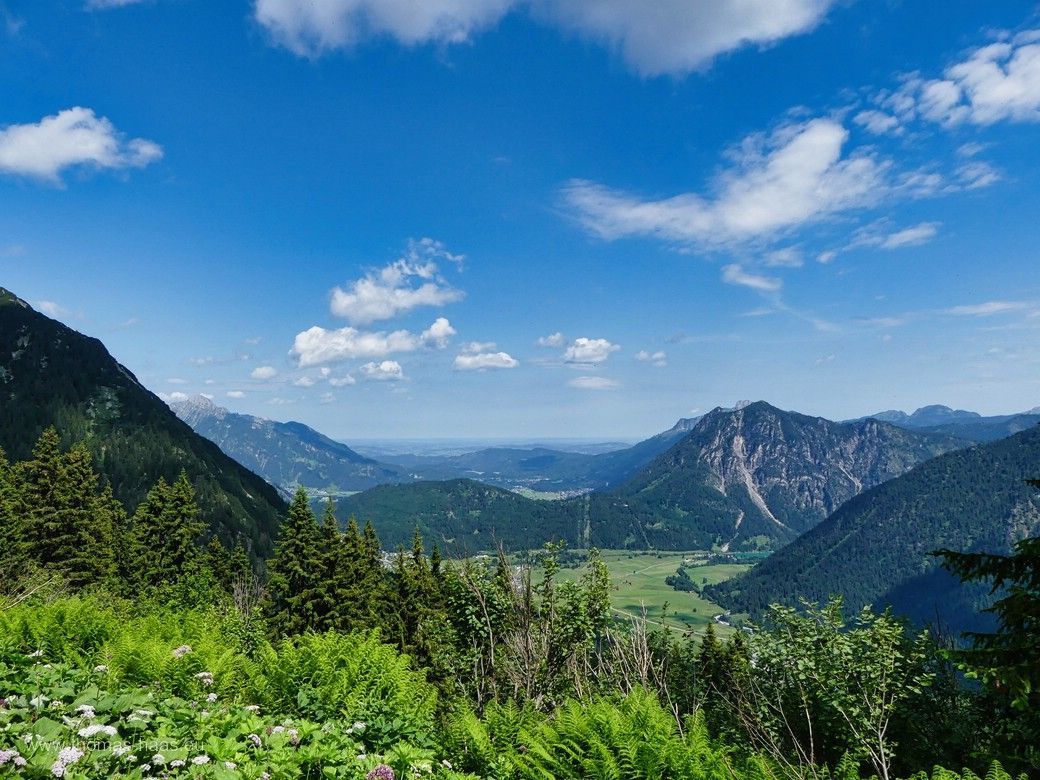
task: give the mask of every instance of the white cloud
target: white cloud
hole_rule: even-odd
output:
[[[449,321],[443,317],[438,317],[430,327],[422,332],[420,336],[423,343],[442,349],[446,347],[451,336],[456,335],[457,331],[452,327]]]
[[[191,397],[183,392],[176,391],[169,393],[158,393],[159,398],[168,404],[182,402],[187,400]]]
[[[636,355],[636,360],[640,362],[647,363],[660,368],[667,366],[667,354],[663,351],[656,351],[652,353],[646,350],[640,350]]]
[[[735,285],[747,287],[760,292],[778,292],[782,286],[782,281],[776,278],[747,272],[738,264],[730,264],[723,267],[722,272],[722,278],[724,282]]]
[[[178,377],[171,377],[166,380],[168,384],[175,385],[186,385],[189,383],[186,379]]]
[[[766,45],[793,35],[810,31],[824,18],[833,0],[742,0],[738,2],[692,2],[684,0],[536,0],[533,5],[537,16],[544,17],[567,29],[576,31],[620,51],[623,58],[635,71],[643,75],[682,74],[706,67],[717,55],[749,45]]]
[[[854,122],[864,127],[869,131],[875,134],[880,135],[890,133],[899,134],[902,130],[899,119],[887,113],[873,109],[858,112],[853,119]]]
[[[322,394],[319,398],[319,403],[325,405],[329,404],[334,403],[336,399],[334,395],[330,391]]]
[[[957,316],[990,316],[1022,310],[1029,307],[1026,303],[1005,301],[990,301],[978,304],[957,306],[946,309],[945,313]]]
[[[356,384],[356,379],[351,374],[347,374],[340,377],[331,377],[327,380],[329,384],[334,387],[339,387],[348,386]]]
[[[804,264],[804,260],[800,251],[793,247],[788,247],[766,253],[763,257],[763,261],[766,266],[773,267],[800,268]]]
[[[440,278],[435,260],[439,258],[460,262],[463,256],[450,254],[440,243],[428,238],[417,242],[410,242],[405,256],[376,271],[372,271],[354,282],[345,290],[339,287],[334,288],[331,295],[330,309],[333,314],[347,319],[354,324],[367,324],[375,321],[388,319],[422,306],[441,306],[461,300],[465,293],[449,286]]]
[[[588,230],[607,240],[633,235],[651,235],[674,241],[712,246],[724,246],[765,237],[833,214],[873,204],[889,189],[885,174],[889,164],[861,151],[843,157],[842,148],[850,135],[844,127],[833,119],[817,118],[800,124],[783,126],[768,137],[754,136],[747,138],[736,154],[737,167],[717,178],[714,198],[688,192],[661,200],[645,200],[583,180],[572,181],[564,188],[564,196]]]
[[[310,376],[301,376],[292,381],[292,385],[299,387],[311,387],[315,385],[317,381],[316,379]]]
[[[563,359],[568,363],[586,365],[604,363],[612,353],[619,350],[620,346],[612,343],[602,338],[592,339],[585,337],[579,337],[573,341],[564,352]]]
[[[919,117],[949,126],[967,123],[986,126],[1002,121],[1040,121],[1040,30],[1032,30],[970,51],[965,58],[946,68],[941,79],[925,79],[915,75],[905,79],[900,89],[893,93],[882,93],[877,96],[878,102],[899,116],[901,121],[908,121]]]
[[[397,330],[392,332],[374,331],[362,331],[352,327],[328,330],[319,326],[314,326],[296,335],[290,354],[296,359],[301,368],[357,358],[381,358],[394,353],[414,351],[424,345],[434,347],[443,348],[455,330],[445,318],[438,318],[428,329],[417,335],[407,330]]]
[[[827,264],[831,262],[836,258],[838,253],[834,250],[826,250],[818,253],[816,260],[822,264]]]
[[[472,341],[461,346],[460,351],[463,354],[476,354],[484,352],[488,352],[496,350],[497,346],[495,342],[486,342]]]
[[[250,374],[251,378],[261,380],[266,380],[274,378],[279,374],[278,370],[271,366],[261,366],[252,370]]]
[[[879,245],[883,249],[893,249],[910,246],[917,246],[929,242],[938,234],[938,230],[941,223],[935,222],[924,222],[919,224],[890,234],[883,239]]]
[[[956,174],[963,188],[970,190],[989,186],[1001,180],[1002,176],[993,166],[986,162],[976,160],[965,163],[956,169]]]
[[[226,393],[227,397],[235,399],[240,399],[245,397],[245,392],[240,390],[231,390]]]
[[[751,45],[769,45],[789,36],[811,31],[825,16],[834,0],[742,0],[730,3],[677,0],[430,0],[255,0],[255,19],[268,30],[274,41],[301,56],[314,57],[331,50],[352,47],[367,38],[390,37],[405,45],[462,43],[495,24],[513,9],[529,9],[535,19],[588,37],[616,50],[634,70],[644,75],[682,74],[707,66],[717,55]]]
[[[403,370],[401,366],[398,362],[391,360],[385,360],[378,363],[372,362],[362,365],[359,369],[366,379],[377,381],[396,381],[404,378]]]
[[[122,169],[143,167],[163,157],[161,147],[154,142],[140,138],[127,140],[115,128],[107,118],[96,116],[93,110],[81,107],[74,107],[46,117],[34,124],[8,125],[0,131],[0,172],[25,176],[56,184],[61,184],[61,174],[67,169],[78,166],[102,169]]]
[[[52,318],[57,319],[69,316],[70,312],[65,308],[55,302],[47,300],[42,300],[34,302],[35,307],[41,312]]]
[[[519,366],[519,361],[505,352],[486,352],[457,355],[454,361],[454,369],[461,371],[483,371],[491,369],[510,369]]]
[[[495,24],[509,9],[515,0],[385,0],[255,0],[255,18],[270,34],[275,42],[302,56],[313,57],[335,49],[352,47],[365,38],[390,36],[405,45],[432,43],[448,44],[466,42],[473,33]]]
[[[555,348],[563,345],[565,340],[564,335],[560,332],[555,332],[555,333],[537,339],[537,345],[541,347]]]
[[[609,390],[618,387],[618,382],[601,376],[580,376],[568,381],[567,385],[575,388],[591,390]]]

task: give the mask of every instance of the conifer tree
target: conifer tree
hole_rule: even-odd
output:
[[[132,548],[134,579],[141,585],[154,587],[178,582],[188,575],[196,575],[202,565],[203,553],[199,545],[199,539],[206,527],[198,518],[199,512],[194,490],[186,474],[182,471],[177,481],[171,486],[161,478],[146,496],[133,517]]]
[[[269,608],[273,629],[285,634],[297,634],[316,627],[318,615],[316,607],[320,582],[325,573],[320,564],[319,548],[320,536],[316,519],[310,507],[306,491],[301,487],[293,498],[273,555],[268,564],[270,604]]]
[[[15,471],[8,462],[4,451],[0,447],[0,582],[17,574],[15,570],[25,559],[26,546],[25,541],[25,531],[21,515],[16,510],[18,488]]]

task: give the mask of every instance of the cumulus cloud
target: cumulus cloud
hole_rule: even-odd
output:
[[[328,382],[331,386],[336,387],[350,386],[356,384],[356,379],[351,374],[347,374],[340,377],[329,377]]]
[[[945,313],[956,316],[968,316],[981,317],[990,316],[1018,311],[1028,308],[1028,304],[1022,302],[1004,301],[989,301],[983,303],[957,306],[946,309]]]
[[[821,21],[833,4],[833,0],[743,0],[739,2],[691,2],[684,0],[537,0],[532,4],[537,16],[601,42],[618,51],[631,68],[642,75],[682,74],[706,67],[717,55],[749,45],[766,45],[790,36],[810,31]]]
[[[619,386],[616,381],[605,377],[597,376],[586,376],[575,377],[567,382],[568,386],[575,388],[590,390],[608,390],[613,389]]]
[[[565,340],[564,335],[560,332],[556,332],[554,333],[537,339],[537,345],[541,347],[554,348],[562,346]]]
[[[481,352],[456,355],[454,362],[454,369],[461,371],[483,371],[491,369],[509,369],[518,367],[520,362],[505,352]]]
[[[565,351],[563,357],[564,361],[571,364],[586,365],[600,364],[606,361],[612,353],[619,350],[620,346],[612,343],[606,339],[600,338],[592,339],[585,337],[579,337],[572,342]]]
[[[292,385],[299,387],[312,387],[318,382],[314,377],[308,376],[302,376],[293,380]]]
[[[651,235],[677,242],[719,247],[758,239],[841,212],[874,204],[889,188],[885,175],[889,164],[861,150],[844,156],[842,150],[850,133],[834,119],[818,118],[799,124],[782,126],[769,136],[752,136],[733,154],[738,165],[718,178],[713,196],[686,193],[659,200],[647,200],[583,180],[571,181],[564,189],[564,196],[582,224],[595,235],[608,240],[635,235]]]
[[[359,369],[366,380],[380,381],[395,381],[404,379],[403,369],[398,362],[391,360],[385,360],[378,363],[372,362],[362,365]]]
[[[139,138],[126,140],[107,118],[97,116],[91,108],[73,107],[43,118],[38,123],[9,125],[0,130],[0,172],[28,177],[60,185],[62,172],[77,167],[114,170],[143,167],[162,158],[161,146],[151,141]]]
[[[364,331],[351,327],[329,330],[316,325],[296,335],[290,355],[296,359],[299,366],[304,367],[319,365],[357,358],[380,358],[395,353],[415,351],[423,346],[443,348],[455,330],[446,318],[439,318],[419,335],[403,329],[390,332],[376,331]]]
[[[250,374],[251,378],[261,380],[270,380],[278,375],[278,370],[271,366],[261,366],[252,370]]]
[[[226,393],[227,397],[235,399],[240,399],[245,396],[245,392],[240,390],[231,390]]]
[[[722,278],[725,283],[746,287],[761,292],[778,292],[782,286],[782,281],[776,278],[747,272],[738,264],[730,264],[723,267],[722,272]]]
[[[421,333],[420,338],[423,343],[442,349],[446,347],[451,336],[455,335],[457,332],[446,318],[440,317],[433,322],[430,327]]]
[[[404,45],[463,43],[496,24],[511,10],[528,10],[536,20],[583,35],[618,52],[631,68],[642,75],[683,74],[706,66],[718,55],[750,45],[766,45],[813,29],[825,16],[835,0],[744,0],[726,3],[677,0],[426,0],[418,4],[414,0],[255,0],[255,19],[268,30],[274,42],[302,56],[313,57],[335,49],[350,48],[366,38],[391,37]]]
[[[969,51],[964,58],[946,68],[941,78],[924,78],[916,74],[905,78],[900,88],[892,92],[884,91],[875,96],[875,102],[903,123],[919,118],[949,126],[964,124],[990,125],[1003,121],[1031,122],[1040,121],[1040,30],[1030,30],[1014,36],[1004,34],[1002,40]]]
[[[427,239],[410,243],[405,256],[379,270],[370,272],[354,282],[345,290],[339,287],[334,288],[331,295],[330,309],[333,314],[347,319],[354,324],[365,324],[394,317],[422,306],[441,306],[458,301],[464,296],[463,292],[449,286],[439,275],[436,260],[440,258],[461,261],[463,256],[450,254],[439,242]]]
[[[667,354],[663,351],[656,351],[652,353],[646,350],[640,350],[636,355],[636,360],[643,363],[647,363],[660,368],[667,366]]]

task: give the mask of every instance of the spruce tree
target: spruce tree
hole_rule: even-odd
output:
[[[294,496],[272,557],[268,563],[269,581],[270,612],[272,627],[282,634],[298,634],[316,627],[318,592],[321,579],[325,573],[321,564],[319,551],[320,535],[316,519],[310,507],[306,491],[301,487]]]
[[[132,536],[133,578],[141,585],[155,587],[176,583],[188,576],[198,576],[203,564],[203,552],[198,543],[206,525],[198,519],[199,512],[194,490],[186,474],[182,471],[177,481],[171,486],[161,477],[134,514]]]

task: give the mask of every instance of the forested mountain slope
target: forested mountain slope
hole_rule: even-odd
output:
[[[140,384],[131,372],[117,362],[98,339],[87,337],[40,313],[8,291],[0,288],[0,445],[12,461],[27,458],[44,428],[56,426],[65,447],[84,440],[93,454],[98,469],[111,484],[116,497],[132,511],[161,476],[172,483],[184,469],[197,491],[203,520],[229,542],[240,537],[260,555],[270,551],[285,505],[273,487],[223,453],[216,445],[193,432],[160,399]]]
[[[384,483],[413,481],[408,470],[362,456],[346,445],[336,441],[299,422],[278,422],[250,415],[234,413],[201,396],[170,404],[173,411],[199,434],[214,442],[228,455],[258,474],[289,496],[299,487],[303,487],[313,494],[363,490]]]

